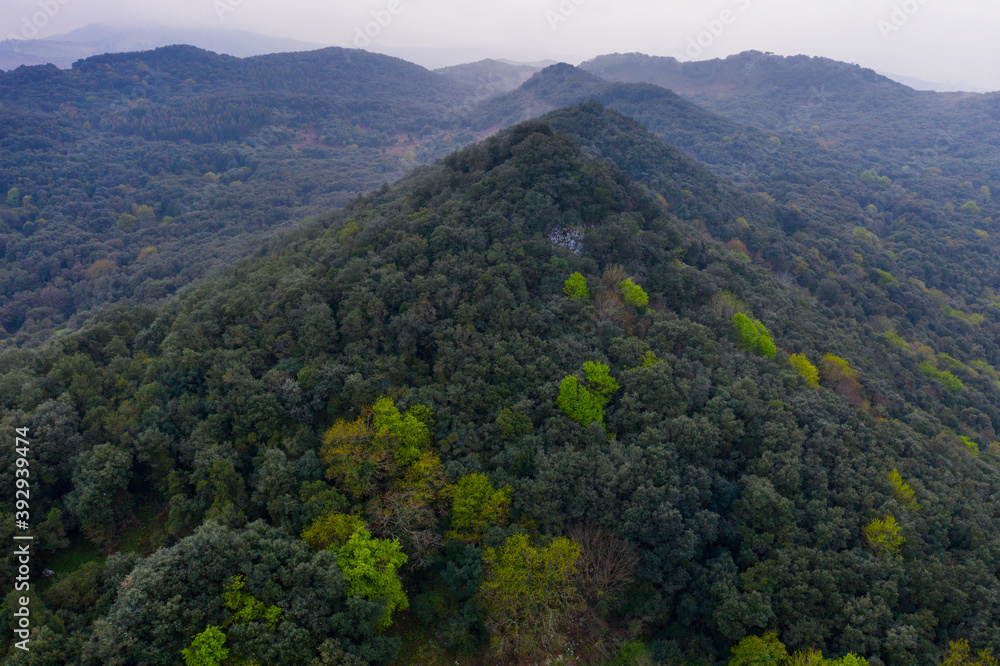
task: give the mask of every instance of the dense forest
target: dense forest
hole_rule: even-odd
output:
[[[810,133],[776,127],[733,93],[714,113],[647,80],[610,82],[567,64],[544,69],[514,90],[481,101],[494,70],[465,69],[463,84],[381,56],[363,61],[383,87],[343,82],[351,60],[370,56],[336,50],[238,61],[185,48],[84,60],[70,72],[28,67],[0,77],[5,118],[30,103],[46,122],[3,123],[3,141],[18,142],[1,174],[41,172],[47,160],[94,170],[29,191],[13,181],[4,214],[6,262],[25,287],[2,288],[11,344],[0,355],[0,421],[5,438],[27,427],[26,465],[12,446],[1,450],[3,485],[31,478],[31,653],[13,648],[18,592],[9,592],[0,611],[4,663],[19,664],[688,664],[995,664],[1000,645],[1000,287],[994,204],[995,129],[983,128],[921,162],[920,139],[871,145],[836,114]],[[364,133],[410,132],[428,162],[448,145],[511,126],[381,187],[352,159],[330,173],[337,150],[304,158],[287,142],[265,143],[280,113],[294,119],[378,90]],[[135,174],[201,205],[197,219],[173,209],[112,211],[101,227],[65,226],[106,212],[90,182]],[[103,273],[77,257],[132,251],[182,218],[208,226],[146,255],[164,272],[129,272],[110,254]],[[285,230],[266,191],[301,186],[314,159],[315,208],[348,202]],[[156,156],[178,160],[253,149],[251,188],[240,195],[239,172],[205,165],[159,174]],[[130,70],[161,60],[163,90],[113,111],[85,111],[76,104],[117,105]],[[60,315],[28,306],[61,290],[71,295]],[[133,155],[142,169],[86,158],[113,149]],[[13,591],[18,556],[5,553],[0,584]],[[7,542],[18,532],[11,498],[0,529]],[[301,78],[303,58],[338,76]],[[196,240],[216,252],[211,262],[188,258]],[[403,172],[376,141],[391,180]],[[251,223],[232,197],[270,219]],[[76,312],[78,329],[47,336]],[[61,226],[45,226],[34,217],[43,207]],[[989,115],[989,96],[971,105]]]
[[[408,169],[481,138],[458,126],[459,113],[486,92],[395,58],[340,49],[239,59],[185,47],[168,47],[149,52],[98,56],[77,62],[71,71],[50,66],[24,67],[0,75],[0,290],[6,297],[0,307],[0,340],[6,346],[32,344],[77,327],[108,303],[144,304],[164,298],[212,269],[253,253],[274,230],[292,225],[402,176]]]

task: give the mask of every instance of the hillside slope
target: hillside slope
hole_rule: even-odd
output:
[[[454,132],[462,104],[474,91],[457,82],[395,58],[340,49],[239,59],[185,47],[169,47],[149,52],[106,55],[81,61],[69,72],[49,66],[24,68],[0,75],[0,189],[6,196],[0,205],[0,317],[7,344],[31,344],[79,324],[107,303],[147,303],[170,294],[197,277],[252,250],[272,230],[345,203],[351,196],[395,180],[415,165],[477,139],[473,134]]]
[[[891,286],[870,284],[851,301],[824,305],[778,275],[759,256],[797,233],[789,208],[726,183],[620,114],[591,103],[511,128],[281,239],[264,255],[199,284],[161,308],[121,309],[36,351],[12,350],[1,356],[3,425],[32,427],[33,515],[49,516],[37,532],[40,568],[87,540],[119,554],[75,571],[60,568],[52,586],[38,596],[36,657],[82,663],[173,663],[194,635],[216,625],[237,658],[301,664],[319,653],[349,663],[387,663],[400,643],[419,663],[473,662],[490,649],[505,664],[554,657],[598,665],[617,655],[645,655],[663,663],[717,663],[742,639],[773,629],[788,649],[860,654],[874,664],[935,663],[951,639],[1000,649],[997,521],[1000,450],[980,438],[995,431],[998,389],[984,372],[948,394],[906,354],[854,313],[888,305]],[[368,537],[400,540],[404,598],[348,599],[353,545]],[[269,622],[229,612],[242,596],[221,597],[237,573],[246,576],[242,594],[277,608]],[[537,596],[511,607],[502,580],[529,581]],[[944,427],[917,408],[937,398],[951,411]],[[375,629],[385,609],[397,621],[386,637]],[[733,323],[748,315],[761,323],[750,337]],[[4,449],[5,483],[13,484],[11,450]],[[140,539],[133,530],[141,515],[153,515]],[[820,367],[812,378],[793,351]],[[723,245],[732,230],[747,240]]]

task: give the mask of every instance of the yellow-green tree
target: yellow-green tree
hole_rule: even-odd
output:
[[[889,480],[893,487],[893,494],[897,501],[911,511],[919,511],[920,507],[914,498],[915,494],[914,490],[905,481],[897,469],[893,469],[888,475]]]
[[[338,548],[331,546],[327,549],[337,553],[338,562],[348,585],[348,593],[371,600],[384,600],[386,607],[385,614],[376,623],[377,628],[384,629],[391,625],[393,612],[397,609],[404,610],[410,606],[398,574],[398,569],[407,562],[407,557],[402,551],[399,541],[395,539],[375,539],[366,528],[360,528],[353,533],[346,543]]]
[[[301,533],[301,538],[315,550],[322,550],[333,544],[339,545],[347,541],[356,530],[365,526],[365,522],[360,517],[335,511],[331,511],[317,519]]]
[[[865,404],[862,388],[859,381],[860,373],[851,367],[847,361],[832,354],[826,354],[821,362],[820,371],[822,378],[833,387],[835,391],[852,403],[859,406]]]
[[[799,354],[794,354],[789,357],[790,364],[806,379],[808,385],[815,388],[819,386],[819,373],[817,369],[808,359],[805,355]]]
[[[586,280],[582,274],[574,271],[566,281],[564,285],[564,293],[570,298],[589,299],[590,295],[587,285]]]
[[[840,659],[825,659],[820,651],[814,649],[806,651],[798,651],[791,656],[788,660],[784,662],[784,666],[869,666],[869,661],[852,653]]]
[[[968,641],[964,639],[951,642],[942,662],[940,666],[1000,666],[1000,662],[993,654],[991,649],[982,650],[974,654]]]
[[[826,354],[821,363],[822,372],[824,380],[831,384],[836,385],[845,382],[857,382],[860,376],[859,372],[852,368],[847,361],[832,354]]]
[[[326,477],[357,500],[368,496],[397,476],[404,469],[420,460],[423,450],[432,442],[429,427],[433,420],[430,410],[422,405],[413,406],[404,414],[387,398],[380,398],[371,408],[367,409],[353,422],[339,420],[324,433],[320,456],[328,466]]]
[[[639,286],[629,278],[622,281],[619,285],[625,302],[629,303],[639,308],[645,308],[649,302],[648,294]]]
[[[783,664],[789,659],[789,655],[783,643],[779,640],[776,632],[770,631],[761,636],[747,636],[731,649],[733,656],[729,662],[729,666],[779,666]]]
[[[380,398],[372,408],[374,427],[379,435],[389,437],[394,443],[393,454],[399,464],[407,464],[419,459],[422,448],[431,443],[431,435],[426,421],[430,416],[430,411],[422,405],[412,407],[406,414],[402,414],[389,398]]]
[[[893,515],[889,514],[883,519],[873,518],[864,529],[864,536],[877,556],[894,556],[898,555],[905,540],[901,534],[901,528]]]
[[[979,444],[967,436],[960,436],[961,441],[973,456],[978,457],[979,455]]]
[[[379,437],[371,422],[371,410],[366,410],[356,420],[349,422],[340,419],[324,433],[320,456],[327,465],[326,477],[334,482],[338,488],[357,499],[366,496],[395,473],[396,468],[390,445],[386,437]]]
[[[511,488],[494,489],[488,477],[481,473],[470,473],[459,480],[453,491],[450,537],[473,542],[480,540],[485,528],[492,525],[506,525],[511,498]]]
[[[581,547],[569,539],[557,536],[548,547],[539,548],[532,545],[529,537],[523,533],[509,536],[500,549],[487,548],[483,557],[484,579],[479,589],[479,596],[486,614],[486,626],[491,636],[493,648],[502,656],[528,656],[544,652],[557,642],[561,627],[571,611],[581,602],[574,582]]]

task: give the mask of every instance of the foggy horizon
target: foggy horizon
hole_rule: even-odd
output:
[[[944,4],[920,0],[839,3],[825,2],[806,7],[784,0],[720,0],[695,6],[677,1],[664,8],[648,0],[614,3],[601,0],[554,0],[538,3],[521,1],[476,7],[474,13],[452,1],[377,0],[323,7],[313,0],[302,0],[291,8],[257,0],[183,0],[171,4],[159,1],[140,6],[115,0],[98,0],[85,5],[77,0],[15,0],[0,12],[0,39],[51,39],[94,24],[136,30],[155,27],[220,32],[242,31],[325,46],[358,48],[405,58],[431,69],[486,58],[503,58],[522,62],[548,60],[577,64],[601,55],[632,52],[690,60],[710,60],[752,50],[784,56],[802,55],[823,57],[860,65],[910,84],[926,83],[954,90],[991,91],[1000,89],[1000,69],[994,67],[1000,47],[988,47],[991,18],[1000,18],[1000,8],[974,1]],[[984,47],[997,51],[984,57]]]

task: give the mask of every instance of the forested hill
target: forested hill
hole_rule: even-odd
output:
[[[196,93],[210,91],[218,95],[280,93],[284,94],[329,96],[363,105],[377,101],[405,103],[415,108],[425,107],[435,114],[462,101],[467,89],[458,82],[397,58],[336,47],[307,52],[287,53],[241,58],[217,54],[190,46],[171,46],[143,52],[106,54],[78,61],[71,70],[59,70],[51,66],[19,68],[0,77],[0,88],[7,106],[27,99],[44,111],[56,110],[66,102],[85,102],[88,95],[105,95],[118,102],[122,93],[130,93],[136,82],[134,77],[151,77],[142,99],[155,102],[172,101],[176,97],[191,97]],[[371,85],[376,79],[385,85]]]
[[[179,45],[148,52],[106,55],[77,62],[73,70],[26,66],[0,76],[0,189],[5,196],[0,201],[0,336],[8,344],[34,344],[57,331],[78,325],[106,303],[150,303],[171,293],[214,267],[250,253],[271,230],[346,203],[349,197],[397,179],[411,168],[480,138],[459,128],[460,113],[476,100],[474,88],[395,58],[339,49],[238,59]]]
[[[272,664],[523,663],[709,664],[801,652],[801,663],[934,664],[946,650],[1000,648],[998,501],[997,378],[971,322],[954,341],[968,360],[918,342],[917,334],[961,320],[930,310],[906,282],[882,277],[882,248],[861,232],[843,249],[811,225],[811,214],[727,184],[619,113],[589,103],[511,128],[287,236],[265,257],[243,262],[157,308],[119,308],[37,350],[10,350],[1,357],[3,426],[31,428],[35,567],[56,569],[52,581],[34,590],[32,663],[170,664],[211,654]],[[856,267],[851,290],[830,301],[821,285],[841,260]],[[808,242],[830,254],[796,273],[795,244]],[[3,483],[13,486],[12,450],[4,448]],[[7,650],[13,604],[3,605]],[[7,511],[3,538],[15,530]],[[11,584],[8,560],[0,584]],[[996,326],[990,312],[977,325]]]
[[[542,68],[537,66],[524,64],[514,64],[497,60],[488,59],[470,63],[438,69],[435,72],[473,86],[484,97],[504,93],[517,88]]]
[[[906,151],[841,151],[820,139],[791,132],[772,134],[724,120],[652,84],[608,83],[563,64],[542,71],[520,89],[483,104],[484,115],[492,120],[573,101],[573,96],[592,97],[636,119],[659,136],[699,159],[714,172],[738,179],[744,196],[777,203],[780,228],[767,229],[746,215],[752,231],[731,224],[713,230],[720,238],[744,244],[750,257],[771,267],[784,280],[791,280],[825,305],[842,309],[842,318],[868,322],[875,330],[905,341],[904,352],[924,346],[931,350],[924,370],[929,376],[951,363],[935,356],[943,353],[963,364],[986,362],[991,377],[999,366],[1000,262],[998,211],[991,191],[999,186],[989,168],[976,170],[976,160],[942,159],[920,166],[906,164]],[[650,181],[652,170],[637,167],[636,150],[621,150],[619,165],[639,180]],[[718,197],[690,188],[691,195],[684,200],[686,211]],[[938,413],[947,402],[929,396],[922,408]],[[1000,152],[991,156],[984,151],[983,163],[1000,162]],[[995,140],[1000,139],[997,129],[983,128]],[[984,398],[984,405],[995,404],[994,398]],[[874,307],[872,297],[885,304]],[[708,222],[713,217],[698,212]]]
[[[996,94],[917,91],[862,67],[824,58],[803,56],[785,57],[751,51],[721,59],[681,63],[675,59],[634,54],[605,55],[581,64],[581,68],[610,81],[653,83],[672,90],[699,105],[734,120],[772,131],[799,133],[834,144],[838,149],[865,153],[874,150],[912,167],[937,165],[944,169],[973,157],[992,156],[991,175],[997,175],[996,161],[997,142],[995,127],[1000,117],[1000,96]]]
[[[826,180],[840,172],[853,171],[861,162],[794,136],[789,137],[783,151],[778,151],[771,138],[772,134],[731,120],[700,107],[669,90],[653,84],[608,82],[568,63],[545,68],[516,90],[481,103],[472,118],[473,127],[483,128],[520,122],[558,108],[593,100],[625,113],[671,144],[681,148],[717,173],[744,185],[767,190],[778,183],[786,181],[785,175],[794,171],[803,175],[798,180],[813,183],[819,180]]]

